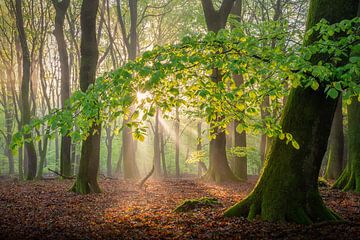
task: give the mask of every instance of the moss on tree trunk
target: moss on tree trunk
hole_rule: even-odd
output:
[[[97,133],[93,135],[88,137],[82,144],[80,163],[79,170],[76,181],[71,189],[71,191],[81,194],[96,193],[100,193],[101,191],[97,181],[97,177],[99,166],[100,142],[101,126],[97,125],[91,129],[97,131]]]
[[[348,153],[349,158],[346,167],[340,176],[334,184],[334,188],[338,188],[347,191],[354,191],[360,194],[360,147],[359,149],[360,143],[360,103],[355,99],[348,107],[348,146],[349,150]]]
[[[325,175],[325,179],[337,179],[340,175],[343,169],[344,165],[344,142],[343,125],[342,102],[341,97],[339,99],[334,117],[328,142],[327,153],[327,163]]]
[[[99,2],[98,0],[83,0],[81,8],[81,14],[80,18],[81,24],[81,46],[80,81],[80,88],[84,93],[91,84],[95,82],[96,69],[98,57],[98,48],[96,38],[96,18]],[[100,192],[100,188],[97,182],[97,176],[99,167],[100,143],[101,126],[96,120],[89,132],[90,134],[87,139],[82,142],[81,156],[80,160],[79,171],[77,178],[71,190],[77,193],[84,194],[93,192],[97,193]]]
[[[225,216],[243,216],[253,219],[258,216],[261,220],[276,221],[285,221],[306,224],[323,221],[336,220],[340,218],[325,206],[318,190],[318,177],[322,159],[325,152],[337,101],[327,98],[323,87],[317,90],[298,88],[292,89],[285,107],[281,124],[284,132],[291,132],[300,145],[300,149],[296,150],[292,146],[277,138],[272,141],[271,147],[265,162],[264,170],[255,188],[248,197],[230,208],[225,212]],[[343,19],[356,17],[356,11],[355,7],[359,2],[355,0],[311,0],[310,5],[307,27],[311,27],[323,18],[332,23],[338,22]]]

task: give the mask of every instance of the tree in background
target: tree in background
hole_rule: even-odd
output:
[[[21,93],[21,125],[23,126],[30,123],[31,116],[30,107],[30,93],[31,70],[30,55],[25,32],[24,25],[22,10],[22,0],[15,0],[15,10],[16,22],[22,53],[22,62],[23,70],[22,74]],[[29,131],[24,137],[31,140],[25,142],[25,156],[27,159],[27,164],[26,179],[31,180],[35,178],[37,169],[37,159],[36,152],[34,144],[32,140],[32,135]]]
[[[56,12],[55,19],[55,25],[54,34],[57,42],[59,55],[61,74],[61,105],[63,108],[66,107],[66,102],[69,98],[70,94],[70,74],[68,54],[67,49],[67,45],[64,34],[64,23],[67,10],[69,6],[70,1],[68,0],[59,1],[55,0],[52,0],[52,2]],[[65,176],[71,176],[71,161],[70,157],[71,151],[71,138],[64,133],[61,139],[60,162],[60,173]]]

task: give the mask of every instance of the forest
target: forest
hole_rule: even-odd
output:
[[[360,0],[47,0],[0,0],[0,239],[360,239]]]

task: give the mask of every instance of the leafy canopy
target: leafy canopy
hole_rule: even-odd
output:
[[[145,121],[154,116],[156,108],[160,108],[165,115],[170,114],[175,107],[187,108],[190,116],[206,115],[206,122],[211,123],[211,133],[214,138],[216,129],[225,129],[228,124],[234,120],[240,122],[236,129],[238,132],[247,131],[261,131],[270,136],[276,136],[291,143],[296,149],[300,147],[290,133],[283,133],[277,120],[273,116],[262,119],[256,117],[264,97],[269,96],[273,104],[269,108],[278,108],[281,103],[280,99],[287,94],[288,88],[303,87],[326,92],[327,97],[336,98],[342,93],[345,101],[350,102],[353,96],[360,96],[359,78],[360,74],[360,17],[330,25],[324,19],[306,33],[305,38],[316,38],[312,45],[300,46],[288,41],[287,29],[276,22],[240,27],[230,30],[222,30],[217,34],[211,32],[207,34],[185,37],[179,44],[155,47],[152,51],[146,52],[139,58],[114,71],[104,73],[86,92],[76,91],[64,109],[56,109],[41,119],[35,119],[14,136],[12,148],[22,145],[25,140],[24,134],[43,125],[49,126],[47,133],[51,135],[58,129],[61,134],[68,133],[76,142],[84,139],[90,134],[89,130],[94,123],[109,124],[120,116],[129,120],[127,124],[133,128],[135,137],[142,140],[146,132]],[[243,77],[244,83],[240,85],[234,81],[234,74]],[[214,81],[217,75],[221,76],[222,81]],[[275,45],[270,43],[276,41]]]

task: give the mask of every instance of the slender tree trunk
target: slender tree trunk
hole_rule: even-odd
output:
[[[123,157],[123,148],[122,146],[118,149],[120,149],[120,152],[118,160],[116,165],[115,174],[116,177],[119,177],[121,173],[121,168]]]
[[[161,158],[163,170],[163,174],[166,179],[168,176],[166,164],[165,149],[164,131],[164,128],[161,123],[159,126],[160,128],[160,148]]]
[[[322,159],[325,152],[333,118],[336,108],[337,101],[326,97],[323,85],[315,92],[310,88],[299,88],[292,89],[285,107],[281,123],[283,131],[292,133],[300,146],[299,151],[278,138],[273,140],[263,172],[255,188],[249,196],[226,211],[225,216],[243,216],[253,219],[259,216],[262,220],[273,221],[285,221],[306,224],[339,219],[339,217],[326,207],[318,191],[318,177]],[[338,22],[346,18],[353,18],[357,14],[353,7],[358,4],[357,0],[348,1],[344,0],[311,0],[309,9],[307,29],[313,26],[323,18],[332,23]]]
[[[153,159],[154,169],[154,176],[155,178],[159,178],[161,175],[161,163],[160,144],[160,134],[159,123],[160,111],[158,108],[156,111],[154,127],[154,141],[153,145],[154,151]]]
[[[64,22],[66,14],[69,4],[69,0],[58,1],[56,0],[52,0],[56,12],[55,21],[55,27],[54,34],[57,42],[58,48],[61,71],[61,104],[62,108],[66,108],[66,102],[69,98],[70,94],[70,71],[68,61],[67,45],[65,40],[64,31]],[[71,176],[71,138],[65,134],[61,138],[60,163],[60,171],[62,175],[67,176]]]
[[[243,180],[247,180],[247,157],[246,155],[241,157],[239,156],[235,156],[233,168],[234,174],[239,178]],[[247,146],[246,139],[246,132],[244,131],[240,133],[235,130],[234,133],[235,143],[235,147],[239,147],[244,149],[245,150]],[[234,75],[234,80],[237,86],[239,86],[243,84],[244,80],[242,75]],[[234,127],[236,130],[236,126],[242,122],[235,121],[234,123]]]
[[[113,138],[113,134],[112,136],[111,130],[112,130],[110,126],[109,125],[106,129],[106,137],[107,155],[107,176],[110,177],[112,176],[112,152]]]
[[[117,14],[120,25],[122,35],[128,54],[128,60],[132,61],[136,59],[137,49],[137,12],[138,0],[129,0],[128,2],[130,13],[130,31],[128,35],[125,25],[125,21],[123,19],[121,8],[121,0],[116,0],[117,6]],[[136,161],[136,150],[135,141],[131,133],[131,129],[129,129],[126,125],[128,121],[124,119],[123,126],[124,124],[123,137],[123,153],[124,175],[125,179],[135,179],[139,178],[139,172],[138,167]]]
[[[81,24],[81,55],[80,78],[80,88],[84,93],[91,84],[95,82],[96,69],[98,57],[98,47],[96,39],[96,18],[99,1],[97,0],[83,0],[81,8],[81,14],[80,18]],[[72,188],[72,191],[82,194],[86,194],[91,192],[95,192],[97,193],[101,191],[97,181],[97,176],[99,168],[100,148],[100,144],[101,128],[100,124],[95,123],[90,130],[90,134],[87,139],[82,142],[81,156],[78,176]]]
[[[21,88],[21,103],[22,107],[21,114],[21,118],[22,126],[30,123],[31,116],[30,109],[30,101],[29,97],[30,85],[30,57],[24,26],[22,10],[22,0],[16,0],[15,4],[16,18],[16,23],[18,31],[20,42],[21,43],[23,68]],[[37,158],[34,144],[32,140],[32,136],[31,132],[24,135],[25,138],[30,140],[25,142],[25,146],[24,149],[26,153],[27,159],[27,164],[26,179],[30,180],[34,179],[36,175],[37,165]]]
[[[179,113],[179,109],[180,108],[176,107],[175,126],[175,160],[176,174],[176,178],[180,178],[180,122]]]
[[[325,175],[325,179],[337,179],[340,175],[343,169],[344,163],[344,143],[343,124],[342,101],[340,96],[337,106],[332,124],[331,130],[328,142],[327,151],[327,165]]]

